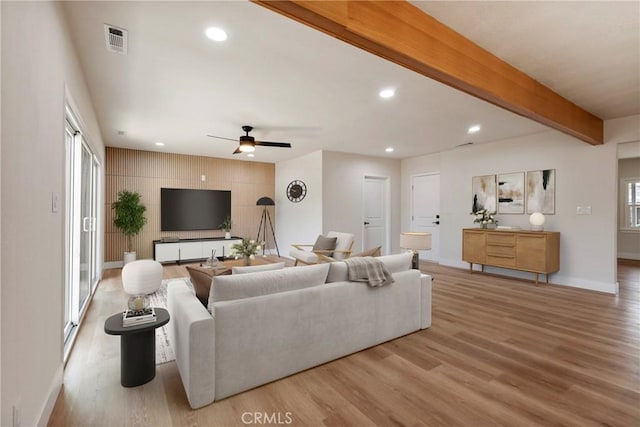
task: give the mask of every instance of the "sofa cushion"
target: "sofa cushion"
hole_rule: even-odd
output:
[[[318,256],[314,253],[310,251],[296,249],[292,248],[289,253],[290,256],[295,259],[303,262],[307,264],[315,264],[318,260]]]
[[[327,276],[326,283],[331,283],[344,281],[348,281],[348,272],[346,263],[343,261],[338,261],[336,262],[331,262],[329,271]]]
[[[285,264],[283,261],[279,263],[273,263],[260,265],[250,266],[236,266],[232,267],[232,274],[240,274],[256,272],[265,271],[278,270],[284,268]]]
[[[412,257],[412,253],[404,253],[400,254],[388,255],[378,257],[376,258],[383,262],[387,270],[391,274],[411,269]],[[330,283],[342,281],[348,281],[348,270],[345,262],[339,261],[341,262],[334,262],[330,263],[330,267],[326,282]]]
[[[412,265],[413,254],[409,252],[397,254],[378,257],[378,259],[384,263],[389,273],[393,274],[401,271],[410,270]]]
[[[354,241],[354,234],[334,231],[329,231],[326,236],[330,238],[336,237],[337,239],[335,249],[338,252],[335,252],[330,256],[336,260],[341,260],[350,255],[345,251],[351,251],[352,246]]]
[[[319,235],[316,241],[313,246],[312,251],[320,250],[332,250],[336,249],[337,237],[327,237]],[[333,254],[332,252],[324,253],[324,255],[328,256],[332,256]]]
[[[325,283],[329,268],[329,264],[318,264],[314,265],[276,270],[216,277],[209,296],[209,309],[211,310],[214,302],[242,299],[316,286]]]

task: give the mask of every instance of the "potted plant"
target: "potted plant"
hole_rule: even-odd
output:
[[[147,221],[144,215],[146,208],[140,201],[141,197],[139,193],[122,190],[118,194],[118,199],[112,203],[111,208],[115,211],[115,215],[113,223],[115,227],[122,231],[127,238],[127,250],[124,254],[124,264],[136,260],[136,253],[132,249],[132,237],[138,234],[142,229]]]
[[[243,238],[241,243],[236,243],[231,246],[231,255],[237,258],[242,257],[244,261],[244,265],[249,266],[256,255],[261,249],[265,242],[258,242],[252,239],[247,239]]]
[[[231,237],[232,222],[231,218],[232,217],[228,216],[226,218],[220,226],[224,231],[225,229],[225,239],[230,239]]]
[[[491,224],[497,225],[499,221],[495,219],[495,212],[490,212],[486,209],[481,209],[471,213],[471,215],[474,215],[474,223],[479,224],[481,228],[488,228],[488,225]]]

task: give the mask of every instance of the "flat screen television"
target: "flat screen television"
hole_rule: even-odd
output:
[[[231,216],[231,191],[217,190],[183,189],[161,188],[161,231],[217,230],[227,216]]]

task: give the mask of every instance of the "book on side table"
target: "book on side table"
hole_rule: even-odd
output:
[[[155,311],[153,307],[145,309],[139,310],[126,310],[123,314],[123,327],[125,327],[143,324],[155,322],[156,320],[156,315]]]

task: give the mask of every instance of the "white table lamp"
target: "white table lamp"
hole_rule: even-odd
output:
[[[418,250],[429,250],[432,246],[432,237],[431,233],[425,232],[401,232],[400,239],[400,248],[409,250],[413,253],[412,268],[415,269],[419,269],[419,265]]]
[[[538,212],[536,212],[530,215],[529,221],[531,225],[531,230],[536,231],[543,231],[544,229],[545,217],[542,213]]]

